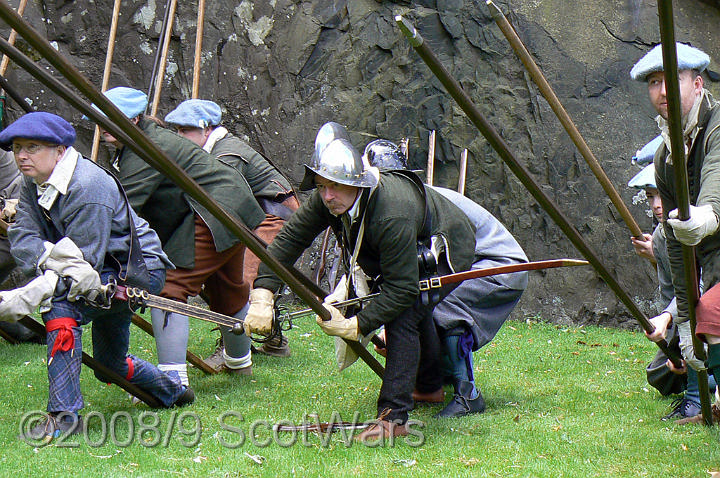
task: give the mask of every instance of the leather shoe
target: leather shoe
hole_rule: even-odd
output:
[[[259,347],[251,346],[252,353],[282,358],[289,357],[291,354],[288,344],[288,340],[286,336],[281,335],[264,343]]]
[[[224,358],[223,354],[224,350],[224,344],[221,336],[216,343],[216,348],[214,352],[209,356],[203,360],[211,369],[218,373],[222,371],[224,364]]]
[[[678,418],[690,418],[696,416],[701,413],[701,407],[698,403],[683,397],[672,402],[671,407],[673,407],[672,411],[668,414],[661,418],[662,421],[666,421]]]
[[[478,396],[473,399],[470,398],[475,387],[473,383],[469,381],[459,381],[455,388],[456,392],[449,404],[441,411],[434,418],[451,418],[460,417],[474,413],[480,413],[484,412],[486,405],[479,389],[477,390]]]
[[[183,386],[184,391],[173,404],[172,406],[181,407],[193,403],[195,399],[195,395],[193,390],[189,387]]]
[[[46,419],[39,423],[31,429],[21,432],[18,438],[25,441],[30,444],[41,441],[45,444],[49,443],[55,438],[65,435],[69,436],[78,434],[83,431],[83,424],[82,417],[71,412],[52,412],[47,414]]]
[[[388,420],[380,419],[373,422],[364,430],[353,438],[360,442],[370,442],[384,440],[401,436],[407,436],[408,434],[407,424],[399,424]]]
[[[695,423],[699,424],[704,423],[703,413],[700,413],[696,415],[678,420],[677,419],[674,423],[678,425],[695,424]],[[713,404],[711,405],[712,417],[712,423],[716,424],[720,423],[720,409],[717,405]]]
[[[424,393],[417,390],[413,390],[412,395],[413,400],[417,403],[443,403],[445,399],[445,392],[442,387],[435,391],[431,392]]]
[[[233,375],[252,376],[252,365],[248,365],[248,366],[236,369],[230,368],[225,363],[220,371]]]

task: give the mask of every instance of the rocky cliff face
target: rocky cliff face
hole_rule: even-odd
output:
[[[653,268],[633,254],[626,227],[488,13],[485,2],[449,0],[423,1],[330,0],[318,1],[273,0],[260,2],[215,0],[207,2],[199,95],[223,105],[225,123],[299,181],[318,127],[329,119],[347,125],[358,149],[374,138],[409,138],[412,167],[425,168],[429,130],[437,130],[436,184],[456,187],[461,150],[468,147],[469,161],[466,194],[500,218],[515,235],[532,260],[580,256],[459,109],[404,39],[393,21],[393,13],[401,13],[414,23],[425,39],[514,151],[630,292],[649,313],[655,284]],[[631,65],[659,40],[656,3],[646,0],[568,2],[563,0],[525,1],[497,1],[508,17],[641,226],[649,232],[652,226],[645,204],[635,204],[626,183],[637,170],[628,163],[633,153],[657,134],[645,87],[628,79]],[[515,317],[538,315],[559,322],[592,323],[632,323],[630,316],[590,267],[534,273]],[[24,16],[96,84],[100,86],[113,4],[110,0],[31,1]],[[165,7],[162,0],[125,0],[122,5],[110,86],[125,85],[148,89]],[[197,2],[179,2],[159,112],[162,117],[191,93]],[[716,1],[684,0],[675,4],[676,38],[704,49],[715,61],[720,55],[714,36],[720,15]],[[79,146],[87,155],[92,136],[91,126],[24,72],[12,67],[6,75],[37,108],[58,112],[73,120],[81,136]]]

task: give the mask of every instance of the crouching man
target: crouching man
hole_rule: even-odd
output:
[[[284,264],[291,265],[320,233],[330,226],[342,248],[346,273],[359,265],[368,277],[383,279],[380,294],[355,315],[348,318],[330,304],[324,304],[333,317],[327,321],[317,320],[326,334],[354,341],[384,324],[388,351],[384,376],[377,403],[378,421],[355,438],[362,441],[370,441],[408,434],[408,413],[414,406],[412,396],[414,385],[421,392],[433,392],[442,386],[441,344],[432,319],[433,303],[422,302],[419,287],[418,241],[428,248],[431,243],[446,250],[445,265],[457,272],[467,270],[471,265],[474,254],[474,228],[466,216],[450,201],[425,186],[410,172],[379,173],[377,169],[366,164],[351,143],[344,139],[335,139],[315,155],[306,170],[300,189],[315,190],[288,221],[267,250]],[[271,325],[273,293],[282,283],[265,265],[261,264],[251,297],[251,305],[245,322],[246,332],[268,333]],[[440,291],[438,300],[451,291],[449,287]]]
[[[490,343],[516,306],[528,282],[528,272],[520,272],[465,280],[460,284],[436,306],[433,312],[433,319],[441,339],[445,364],[445,375],[454,385],[455,393],[452,399],[443,410],[436,414],[435,418],[452,418],[474,413],[482,413],[485,409],[485,402],[475,382],[473,368],[473,352]],[[502,223],[481,206],[459,193],[445,188],[429,186],[454,204],[471,220],[476,230],[475,239],[475,255],[472,270],[528,262],[527,257],[519,244]],[[407,169],[405,158],[398,146],[387,140],[379,139],[367,144],[364,155],[369,164],[383,171]],[[430,393],[412,392],[416,403],[443,403],[446,396],[442,387]],[[377,351],[385,356],[387,350],[376,347]]]
[[[108,309],[90,307],[85,299],[96,295],[103,281],[122,278],[153,293],[158,293],[165,282],[165,266],[172,266],[163,252],[157,235],[130,207],[122,190],[112,176],[94,163],[82,157],[72,146],[77,136],[73,127],[61,117],[45,112],[34,112],[23,116],[0,133],[0,146],[12,145],[19,171],[25,176],[15,222],[9,230],[12,254],[17,264],[26,274],[39,276],[21,294],[3,293],[0,303],[0,318],[16,321],[22,315],[33,312],[39,301],[26,298],[43,299],[40,310],[47,329],[49,395],[47,420],[23,434],[25,440],[49,440],[60,435],[78,433],[83,429],[79,413],[84,405],[80,387],[80,369],[82,357],[81,325],[92,321],[92,339],[94,354],[97,360],[155,397],[166,407],[191,403],[194,399],[194,392],[150,364],[127,353],[132,312],[126,302],[112,301]],[[98,380],[109,380],[96,373]]]

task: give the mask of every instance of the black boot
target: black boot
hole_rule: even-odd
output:
[[[482,413],[486,407],[485,402],[478,388],[477,393],[479,394],[473,399],[470,398],[474,388],[473,382],[467,381],[458,381],[455,385],[455,394],[447,406],[434,417],[437,418],[449,418],[460,417],[474,413]]]

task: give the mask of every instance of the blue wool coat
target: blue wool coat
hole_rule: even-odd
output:
[[[126,202],[115,181],[108,173],[86,158],[79,157],[66,194],[59,196],[47,214],[49,222],[38,202],[37,188],[31,178],[24,177],[15,222],[10,228],[8,233],[11,244],[11,252],[18,266],[28,275],[36,275],[38,261],[45,250],[44,241],[55,243],[63,237],[69,237],[82,252],[85,260],[99,272],[110,270],[118,263],[126,265],[128,257],[130,236]],[[145,220],[141,219],[131,210],[132,219],[135,225],[147,270],[162,269],[172,265],[163,251],[158,237]]]

